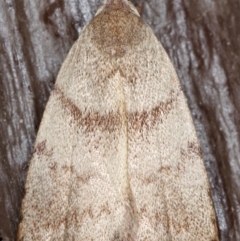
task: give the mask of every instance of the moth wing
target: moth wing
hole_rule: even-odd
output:
[[[121,189],[125,181],[122,172],[124,165],[122,151],[126,152],[126,134],[122,127],[122,118],[118,108],[121,98],[119,91],[119,80],[117,75],[110,76],[114,68],[106,56],[102,56],[98,48],[91,42],[92,30],[89,25],[83,31],[79,38],[71,49],[60,71],[45,110],[37,136],[34,153],[31,160],[25,187],[26,193],[23,199],[21,210],[22,219],[19,225],[18,234],[18,240],[95,240],[104,241],[119,237],[129,222],[125,222],[127,216],[125,199]]]
[[[75,138],[74,129],[71,125],[68,117],[60,104],[59,95],[58,97],[53,90],[50,97],[45,110],[37,136],[33,155],[31,159],[25,186],[25,195],[22,202],[21,211],[21,219],[18,230],[18,240],[50,240],[54,239],[63,240],[65,229],[65,219],[67,211],[69,190],[71,175],[71,159],[73,148],[72,144]],[[74,47],[68,58],[72,58],[74,54]],[[69,61],[66,60],[64,65],[66,69]]]
[[[176,74],[165,52],[153,34],[150,28],[137,17],[122,11],[110,16],[101,14],[86,27],[70,52],[61,69],[54,89],[48,102],[36,141],[35,152],[32,158],[26,184],[26,193],[22,206],[22,220],[19,227],[19,240],[71,240],[75,239],[90,240],[208,240],[217,239],[214,223],[214,216],[205,169],[200,155],[198,142],[190,114]],[[125,33],[121,47],[116,45],[111,33],[115,29],[108,26],[111,19],[114,24],[122,23]],[[123,21],[115,21],[123,16]],[[117,57],[110,54],[123,55]],[[107,22],[103,21],[105,15]]]
[[[162,46],[157,40],[149,27],[143,24],[143,28],[145,32],[145,37],[139,46],[139,55],[137,51],[132,59],[127,61],[138,63],[138,67],[135,76],[135,81],[129,81],[126,93],[131,93],[127,96],[129,127],[129,156],[131,185],[133,194],[139,214],[139,223],[138,236],[140,241],[143,237],[150,240],[218,240],[215,216],[211,199],[207,176],[203,161],[199,144],[189,109],[179,81],[172,64]]]

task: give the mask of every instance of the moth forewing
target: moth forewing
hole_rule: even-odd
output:
[[[179,81],[172,65],[162,46],[157,40],[149,26],[142,21],[133,5],[125,0],[108,0],[106,5],[102,6],[95,17],[84,29],[62,66],[44,113],[36,141],[34,154],[31,160],[26,183],[26,193],[21,206],[22,219],[19,225],[18,240],[90,240],[107,241],[178,240],[207,241],[218,240],[214,210],[209,192],[209,185],[193,123]]]

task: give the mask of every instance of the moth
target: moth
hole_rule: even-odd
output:
[[[59,72],[53,91],[47,104],[36,140],[34,153],[30,163],[25,187],[26,193],[22,202],[17,241],[32,241],[74,240],[81,241],[186,241],[218,241],[215,215],[209,189],[209,185],[192,119],[176,73],[165,51],[147,24],[143,22],[134,6],[126,0],[109,0],[100,7],[92,21],[84,28],[80,36],[71,49]]]

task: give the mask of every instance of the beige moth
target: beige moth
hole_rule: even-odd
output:
[[[25,188],[26,192],[21,205],[21,219],[18,230],[17,241],[24,241],[158,241],[218,241],[215,215],[210,194],[208,181],[198,141],[192,119],[176,73],[165,51],[147,24],[143,22],[134,6],[126,0],[108,0],[100,7],[92,21],[84,28],[80,36],[71,49],[59,72],[53,91],[47,104],[36,140],[34,153],[30,163]]]

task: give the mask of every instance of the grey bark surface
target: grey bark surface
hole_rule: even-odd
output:
[[[212,195],[218,220],[220,240],[240,241],[240,214],[239,210],[240,200],[240,92],[240,34],[238,24],[240,20],[240,0],[218,1],[212,1],[204,0],[200,2],[185,0],[168,1],[164,0],[143,0],[140,8],[142,17],[152,28],[168,53],[176,69],[188,100],[189,107],[191,111],[200,141],[212,191]],[[77,38],[84,25],[91,20],[95,12],[102,1],[98,0],[81,1],[77,0],[70,1],[58,0],[53,1],[27,0],[5,0],[0,2],[0,134],[0,240],[11,241],[15,239],[16,232],[19,219],[19,210],[24,190],[24,183],[29,160],[30,159],[37,130],[48,98],[61,64],[73,43]],[[132,1],[137,4],[141,1]]]

